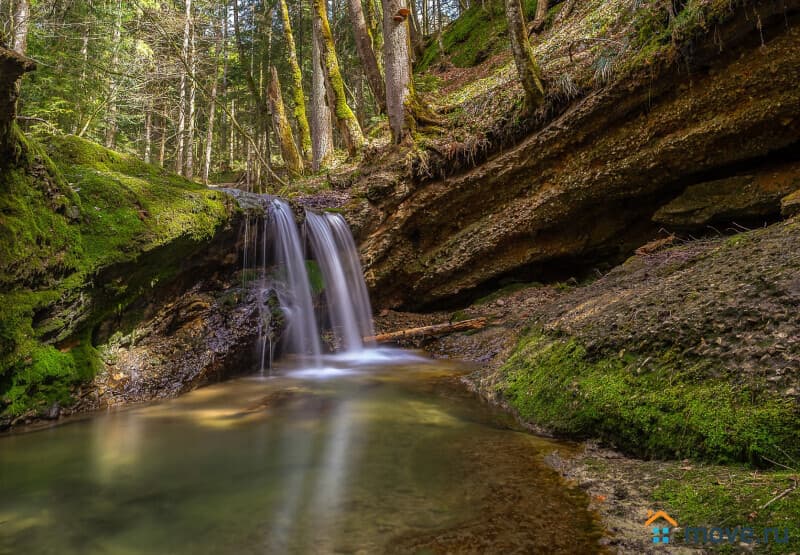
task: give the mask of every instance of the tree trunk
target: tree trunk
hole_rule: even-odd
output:
[[[232,124],[235,120],[236,112],[236,108],[235,99],[232,99],[231,102],[230,115],[231,113],[231,124],[229,130],[229,139],[228,144],[229,148],[228,153],[229,166],[233,167],[235,160],[235,128],[236,126]]]
[[[333,141],[330,110],[326,101],[326,94],[325,79],[320,50],[320,23],[319,18],[314,17],[312,33],[312,81],[311,104],[312,160],[312,170],[316,172],[326,167],[333,153]]]
[[[320,38],[321,56],[326,75],[326,83],[333,98],[332,108],[342,134],[343,139],[350,155],[355,155],[362,147],[365,141],[361,128],[354,114],[346,101],[344,82],[341,74],[330,27],[328,21],[325,0],[313,0],[315,18],[320,19]]]
[[[217,99],[218,83],[218,62],[215,61],[214,68],[214,75],[208,111],[208,117],[204,164],[203,169],[203,183],[208,186],[212,158],[214,125]],[[224,131],[221,136],[225,136]]]
[[[411,61],[418,59],[424,52],[420,27],[416,11],[415,3],[413,0],[409,0],[409,4],[411,13],[408,17],[409,25],[409,37],[411,42],[412,48],[411,52],[412,56]]]
[[[296,175],[302,174],[303,170],[303,161],[297,149],[289,122],[286,116],[280,85],[276,68],[273,65],[270,69],[271,75],[268,91],[274,131],[277,137],[282,156],[289,172]]]
[[[537,0],[537,4],[535,16],[531,26],[532,31],[539,33],[543,30],[547,16],[549,8],[549,0]]]
[[[191,28],[190,49],[190,70],[189,89],[188,110],[185,154],[186,158],[185,177],[191,180],[194,176],[194,139],[196,123],[196,76],[197,70],[195,36],[195,28],[193,18],[193,14],[187,12],[187,17],[190,17]]]
[[[13,12],[13,22],[12,49],[19,54],[25,56],[27,49],[27,41],[30,17],[30,5],[29,0],[15,0]]]
[[[115,147],[115,143],[117,131],[117,113],[116,96],[118,85],[115,77],[112,75],[110,88],[109,105],[106,120],[105,147],[112,149]],[[113,51],[111,63],[111,68],[115,71],[118,65],[119,44],[121,39],[121,28],[122,8],[121,1],[117,2],[117,17],[113,32],[112,45]]]
[[[167,122],[166,113],[162,113],[160,117],[161,121],[161,132],[159,152],[159,166],[163,168],[165,159],[166,150],[167,128]]]
[[[187,71],[186,67],[181,67],[178,118],[176,137],[176,148],[175,169],[176,173],[183,175],[184,167],[184,148],[186,119],[187,97]],[[190,37],[191,29],[191,0],[185,0],[185,16],[182,53],[183,60],[188,60],[189,56]]]
[[[354,33],[357,51],[364,68],[370,88],[376,101],[380,113],[386,113],[386,98],[384,82],[373,47],[373,40],[365,20],[361,0],[348,0],[349,11]]]
[[[145,118],[145,139],[144,154],[143,158],[145,163],[150,163],[151,159],[152,137],[151,138],[152,128],[152,111],[148,105],[146,109]]]
[[[7,49],[0,45],[0,71],[4,79],[0,79],[0,165],[4,165],[8,161],[15,157],[17,151],[15,138],[12,132],[14,120],[16,116],[17,102],[20,87],[19,83],[23,74],[35,70],[36,66],[34,61],[12,50]]]
[[[224,107],[226,102],[228,79],[228,6],[227,0],[222,1],[222,53],[223,65],[221,89],[222,105]],[[220,150],[222,154],[221,168],[223,172],[230,169],[227,156],[228,144],[228,119],[227,111],[223,109],[220,115],[221,119],[220,124]]]
[[[527,36],[524,14],[521,4],[521,0],[505,0],[509,34],[516,67],[526,95],[526,110],[530,113],[541,104],[544,98],[544,90],[541,82],[540,71]]]
[[[384,62],[386,81],[386,96],[388,116],[394,142],[399,144],[416,125],[409,106],[415,101],[411,71],[410,54],[409,21],[404,17],[398,22],[395,18],[403,6],[402,0],[384,0],[383,6]]]
[[[382,17],[379,0],[366,0],[366,18],[370,31],[370,37],[372,40],[372,49],[376,56],[376,61],[378,65],[381,75],[383,75],[383,62],[382,58],[383,44]],[[385,93],[385,84],[383,88]]]
[[[305,160],[311,160],[311,140],[310,129],[306,111],[305,98],[302,85],[302,75],[297,55],[288,8],[286,0],[280,0],[284,33],[289,61],[290,69],[293,81],[293,100],[295,105],[294,110],[295,119],[297,123],[301,149]]]
[[[480,329],[486,327],[488,321],[486,317],[481,317],[453,323],[438,324],[385,333],[363,338],[365,342],[372,342],[381,343],[398,341],[412,339],[438,336],[463,331]]]

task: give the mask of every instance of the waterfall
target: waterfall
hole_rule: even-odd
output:
[[[276,266],[275,280],[284,286],[275,289],[287,321],[287,325],[284,336],[287,347],[291,352],[310,355],[313,366],[317,367],[321,366],[321,340],[315,317],[310,285],[302,244],[295,219],[290,206],[285,202],[277,199],[272,201],[270,215],[272,233],[266,231],[262,243],[265,252],[261,260],[266,261],[266,246],[269,241],[273,245]]]
[[[271,368],[275,346],[280,339],[284,351],[309,357],[308,367],[322,369],[322,341],[315,311],[307,257],[312,256],[321,272],[327,305],[327,315],[338,343],[345,352],[358,352],[364,349],[364,337],[374,335],[370,302],[360,263],[358,251],[346,221],[339,214],[306,212],[305,234],[311,251],[304,252],[305,241],[301,234],[291,208],[285,201],[259,195],[257,200],[249,199],[249,204],[257,207],[243,221],[242,286],[252,294],[258,307],[258,356],[262,373]]]
[[[338,214],[327,213],[320,215],[306,211],[306,229],[314,256],[323,274],[329,315],[333,325],[335,334],[346,351],[358,351],[364,348],[363,337],[373,335],[372,317],[370,304],[359,261],[358,252],[346,221]]]

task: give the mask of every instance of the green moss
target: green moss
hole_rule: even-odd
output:
[[[444,29],[441,39],[442,52],[439,40],[433,39],[425,50],[415,68],[419,72],[425,71],[443,57],[458,67],[472,67],[489,57],[509,47],[507,28],[504,5],[502,1],[493,0],[486,2],[482,5],[479,3],[462,13],[460,17]],[[536,0],[525,0],[523,4],[528,18],[532,18],[536,10]]]
[[[119,311],[148,289],[177,275],[184,256],[189,255],[231,217],[232,207],[224,194],[208,189],[128,156],[122,155],[73,136],[46,138],[45,149],[19,135],[19,158],[0,172],[0,274],[3,292],[0,296],[0,414],[16,415],[45,409],[54,402],[68,403],[70,388],[93,377],[101,366],[90,340],[91,328],[106,317]],[[62,353],[51,344],[77,336],[76,346]]]
[[[797,471],[781,470],[765,472],[754,472],[751,468],[740,466],[704,466],[700,465],[687,470],[679,469],[675,471],[657,487],[654,493],[654,500],[683,526],[702,527],[753,527],[757,538],[765,527],[789,528],[789,538],[797,538],[800,534],[800,495],[793,493],[773,502],[766,507],[762,508],[779,493],[796,486]],[[778,553],[797,552],[795,540],[786,544],[773,544],[761,546],[759,552]],[[740,553],[739,545],[721,547],[722,552]],[[683,543],[683,534],[679,533],[672,538],[678,546]]]
[[[781,448],[790,450],[800,457],[800,428],[796,406],[790,401],[768,392],[763,384],[747,383],[720,370],[692,364],[669,352],[658,358],[629,355],[590,357],[584,347],[573,340],[549,337],[534,330],[522,339],[515,352],[503,369],[504,381],[500,387],[503,394],[524,419],[546,426],[559,433],[581,437],[598,437],[634,454],[649,457],[698,457],[715,461],[746,461],[765,464],[765,457],[774,459]]]

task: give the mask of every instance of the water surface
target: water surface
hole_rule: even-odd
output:
[[[329,357],[326,371],[279,368],[272,377],[248,377],[204,388],[171,401],[114,411],[40,431],[0,437],[0,553],[75,554],[206,553],[597,553],[599,535],[581,493],[566,486],[540,459],[561,445],[514,430],[508,419],[477,400],[458,383],[460,369],[451,364],[433,363],[375,350],[369,357]]]

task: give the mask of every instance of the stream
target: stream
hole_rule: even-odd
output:
[[[450,362],[432,361],[407,351],[376,349],[351,354],[325,356],[323,369],[304,370],[302,359],[284,360],[267,376],[244,377],[196,390],[174,400],[107,411],[38,431],[0,436],[0,553],[132,553],[348,553],[541,552],[562,553],[599,552],[600,532],[580,491],[567,486],[541,459],[550,452],[575,448],[520,431],[508,416],[486,405],[465,389],[458,379],[469,368]]]

